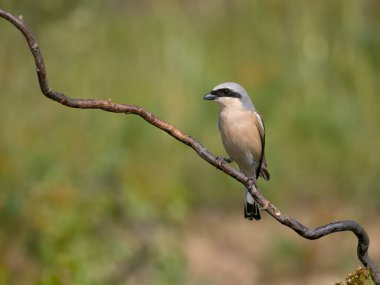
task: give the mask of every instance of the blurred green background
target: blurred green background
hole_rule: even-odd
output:
[[[216,126],[217,106],[201,99],[205,93],[221,82],[236,81],[245,86],[265,121],[267,133],[267,159],[272,178],[268,183],[259,183],[264,195],[283,211],[312,227],[336,220],[353,219],[366,227],[371,238],[370,254],[380,264],[380,146],[380,2],[364,0],[316,1],[200,1],[97,0],[67,1],[22,1],[0,0],[0,7],[23,17],[36,36],[44,56],[51,88],[76,98],[110,98],[114,102],[140,105],[199,140],[214,154],[225,155]],[[245,221],[242,216],[242,186],[203,161],[190,149],[137,117],[92,110],[69,109],[43,97],[38,87],[33,59],[20,32],[4,20],[0,20],[0,284],[331,284],[341,280],[359,264],[356,255],[356,240],[351,233],[341,233],[315,241],[306,241],[265,214],[261,223]]]

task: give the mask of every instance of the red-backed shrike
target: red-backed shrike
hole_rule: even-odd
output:
[[[261,117],[257,112],[246,90],[239,84],[232,82],[227,83],[223,83],[217,86],[208,94],[203,98],[206,100],[212,100],[217,102],[220,106],[218,125],[220,131],[223,144],[231,160],[236,162],[241,170],[247,177],[255,181],[260,176],[269,181],[270,176],[264,154],[265,142],[265,134],[264,125]],[[250,220],[255,219],[260,221],[261,217],[259,207],[247,189],[245,189],[245,194],[244,217]]]

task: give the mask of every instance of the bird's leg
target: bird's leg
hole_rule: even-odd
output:
[[[233,159],[231,157],[227,158],[225,158],[221,156],[217,156],[216,159],[216,160],[219,166],[221,166],[223,162],[232,163],[233,161]]]
[[[249,182],[253,182],[252,183],[256,189],[258,189],[257,182],[256,178],[251,178],[247,181]]]
[[[232,163],[234,160],[230,157],[226,158],[223,158],[225,162],[226,161],[228,163]]]
[[[260,205],[256,202],[258,205],[260,211],[262,210],[266,210],[268,207],[269,203],[268,203],[263,206]],[[255,178],[251,179],[248,180],[253,182],[252,183],[257,190],[258,188],[257,183],[257,179]]]

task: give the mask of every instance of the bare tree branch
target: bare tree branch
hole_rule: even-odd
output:
[[[27,42],[35,60],[36,70],[40,87],[43,94],[47,97],[59,103],[68,107],[84,109],[99,109],[110,112],[119,113],[132,114],[140,116],[146,121],[156,127],[166,132],[176,139],[194,149],[196,153],[209,163],[233,178],[240,182],[249,189],[253,197],[261,206],[265,208],[265,211],[282,224],[292,229],[297,233],[304,238],[312,240],[318,239],[332,233],[344,231],[351,231],[358,238],[357,254],[359,259],[363,265],[371,270],[371,276],[376,285],[380,285],[380,272],[376,264],[368,255],[369,242],[369,238],[366,232],[357,222],[348,220],[335,222],[318,227],[314,229],[310,229],[293,218],[284,214],[262,195],[252,181],[243,174],[211,153],[198,141],[174,126],[160,119],[150,112],[139,106],[126,104],[119,104],[113,103],[109,100],[85,99],[76,99],[68,97],[61,93],[55,91],[49,87],[47,77],[44,61],[39,47],[31,31],[22,19],[0,9],[0,16],[8,21],[21,31]]]

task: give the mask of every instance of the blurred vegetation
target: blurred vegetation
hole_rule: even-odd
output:
[[[350,273],[346,278],[346,285],[360,285],[373,284],[372,280],[371,282],[370,279],[370,270],[362,267],[357,267],[354,273]],[[338,282],[340,283],[336,283],[335,285],[344,285],[343,282]]]
[[[273,180],[260,184],[265,195],[282,210],[313,226],[339,219],[354,219],[366,226],[378,223],[380,208],[380,95],[380,1],[374,1],[229,1],[145,1],[130,0],[32,1],[0,0],[0,7],[24,18],[39,42],[46,62],[50,85],[56,90],[77,98],[111,98],[113,102],[141,105],[199,140],[215,154],[225,155],[216,126],[217,106],[202,101],[202,96],[214,86],[224,81],[237,81],[245,86],[265,120],[267,132],[267,159]],[[43,97],[39,90],[32,57],[20,32],[1,18],[0,23],[0,133],[0,284],[191,284],[215,284],[192,276],[184,242],[195,224],[202,224],[205,216],[225,217],[242,211],[241,185],[204,162],[190,149],[136,117],[91,110],[68,109]],[[317,249],[311,244],[307,254],[297,238],[275,237],[267,227],[267,236],[275,241],[268,254],[262,257],[260,284],[272,284],[290,270],[296,270],[287,260],[302,264],[303,275],[317,266],[307,262]],[[350,238],[346,249],[335,264],[326,270],[343,272],[341,280],[357,264],[354,239]],[[261,227],[271,219],[264,216]],[[277,273],[268,277],[268,270]],[[274,222],[272,228],[282,227]],[[246,235],[243,230],[235,235]]]

